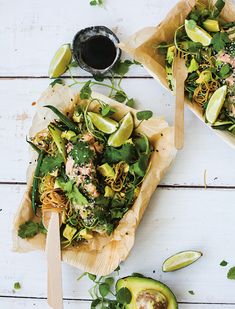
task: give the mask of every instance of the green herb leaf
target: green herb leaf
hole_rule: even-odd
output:
[[[136,113],[136,116],[138,120],[143,121],[141,120],[146,120],[150,119],[153,115],[153,112],[149,110],[145,110],[147,111],[140,111]]]
[[[122,288],[118,291],[116,296],[118,303],[123,304],[129,304],[131,302],[132,296],[132,295],[129,289],[125,287]]]
[[[65,192],[66,195],[71,202],[75,205],[77,204],[82,205],[87,205],[88,203],[87,199],[86,198],[79,190],[76,185],[70,180],[66,182],[64,181],[59,177],[57,179],[57,184],[60,189]]]
[[[221,260],[220,266],[224,267],[228,265],[228,262],[224,260],[222,262]]]
[[[75,60],[73,60],[69,65],[70,68],[74,67],[78,67],[79,66],[77,61]]]
[[[94,299],[91,304],[91,309],[96,309],[96,308],[102,301],[103,300],[96,298],[98,299]]]
[[[226,44],[230,41],[227,33],[225,32],[217,32],[213,37],[211,41],[211,45],[212,44],[215,51],[218,52],[224,49]]]
[[[79,165],[84,164],[88,164],[90,161],[95,159],[95,153],[86,142],[79,141],[75,144],[74,144],[72,149],[69,154],[74,159],[75,163]]]
[[[64,161],[62,155],[60,154],[55,155],[57,156],[48,156],[44,157],[44,158],[41,165],[40,169],[40,173],[43,175],[45,175],[54,171],[57,169],[60,169],[61,166]]]
[[[106,78],[104,76],[100,75],[93,75],[93,78],[97,81],[101,82]]]
[[[189,290],[188,293],[192,295],[196,295],[195,294],[193,290]]]
[[[188,21],[188,28],[192,30],[198,25],[196,23],[195,20],[191,19],[189,20]]]
[[[222,78],[226,78],[232,73],[232,69],[230,65],[227,63],[228,64],[224,64],[219,70],[219,76]]]
[[[99,291],[100,295],[104,298],[105,297],[109,294],[110,290],[110,288],[108,284],[107,283],[103,283],[99,285]]]
[[[90,79],[89,82],[88,80],[82,88],[81,87],[80,94],[80,98],[83,100],[90,99],[91,97],[91,95],[92,91],[90,86],[91,82]]]
[[[127,96],[125,92],[121,90],[120,90],[116,92],[113,98],[117,101],[121,103],[123,103],[127,98]]]
[[[117,61],[112,69],[113,72],[118,75],[123,76],[129,71],[130,66],[134,64],[135,63],[129,60],[123,60],[125,61],[118,60],[120,61]]]
[[[126,105],[133,108],[135,104],[135,100],[132,98],[128,100],[127,99]]]
[[[117,163],[121,161],[125,161],[128,164],[135,162],[136,158],[137,160],[137,155],[136,151],[135,146],[129,143],[126,144],[125,144],[120,148],[118,149],[110,146],[106,147],[103,157],[103,161],[110,164]]]
[[[143,177],[145,175],[148,165],[148,163],[149,155],[145,154],[141,154],[137,162],[133,164],[130,168],[130,172],[131,171],[137,175],[141,177]]]
[[[60,78],[58,78],[54,80],[50,83],[50,84],[53,88],[55,84],[60,84],[64,85],[64,81]]]
[[[96,279],[96,275],[94,275],[90,273],[88,273],[88,278],[93,281],[97,280]]]
[[[109,287],[113,285],[114,281],[114,278],[113,277],[109,277],[105,279],[105,282]]]
[[[235,267],[231,267],[233,268],[230,268],[227,274],[227,278],[233,280],[235,280]]]
[[[20,225],[19,228],[18,232],[18,236],[24,239],[25,238],[31,238],[38,234],[39,232],[39,224],[31,221],[27,221],[26,223]]]
[[[15,282],[14,285],[14,289],[17,290],[21,289],[21,286],[19,282]]]
[[[101,115],[104,117],[106,117],[110,116],[116,112],[116,109],[107,104],[103,104],[101,108]]]

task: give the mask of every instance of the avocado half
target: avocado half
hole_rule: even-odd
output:
[[[178,309],[177,301],[175,296],[172,292],[166,285],[159,281],[155,280],[151,278],[141,277],[129,276],[124,278],[119,279],[116,284],[116,290],[119,291],[120,289],[125,287],[128,288],[132,295],[132,299],[130,303],[126,305],[125,309],[136,309],[140,308],[159,309]]]

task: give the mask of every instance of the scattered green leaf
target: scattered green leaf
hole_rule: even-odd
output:
[[[108,284],[106,283],[101,283],[99,286],[99,291],[100,295],[104,298],[105,297],[109,294],[110,290],[110,288]]]
[[[116,111],[116,109],[107,104],[103,104],[101,107],[101,114],[103,117],[107,117],[113,115]]]
[[[220,266],[223,266],[224,267],[228,265],[228,262],[224,260],[222,262],[221,260]]]
[[[45,227],[43,230],[42,225],[42,223],[37,223],[32,221],[28,221],[25,223],[20,225],[19,228],[18,232],[18,236],[24,239],[25,238],[31,238],[38,234],[39,233],[45,233]]]
[[[90,80],[88,81],[87,81],[81,89],[80,92],[80,98],[83,100],[90,99],[91,97],[92,89],[91,91],[90,83],[91,85],[91,80]]]
[[[48,156],[44,157],[44,158],[41,165],[40,169],[40,173],[43,175],[45,175],[54,171],[57,169],[59,169],[64,161],[62,155],[58,154],[55,156]]]
[[[21,286],[19,282],[15,282],[14,285],[14,289],[17,290],[21,289]]]
[[[145,110],[147,111],[140,111],[136,113],[136,115],[137,119],[141,121],[150,119],[153,115],[153,112],[149,110]]]
[[[132,98],[130,99],[128,99],[126,103],[127,106],[133,108],[135,104],[135,100]]]
[[[215,51],[218,52],[224,49],[226,45],[230,41],[227,33],[225,32],[216,32],[218,33],[214,34],[213,39],[212,37],[211,44],[212,44]]]
[[[196,295],[195,294],[193,290],[189,290],[188,293],[192,295]]]
[[[231,267],[233,268],[230,268],[227,274],[227,278],[231,280],[235,280],[235,267]]]
[[[121,103],[125,102],[126,98],[127,100],[127,96],[126,93],[122,90],[120,90],[116,92],[113,98],[117,101]]]
[[[54,79],[50,84],[53,88],[55,86],[53,85],[59,84],[64,85],[64,81],[60,78],[56,78],[58,79]]]

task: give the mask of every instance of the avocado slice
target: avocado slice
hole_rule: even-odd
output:
[[[116,288],[117,292],[123,288],[128,288],[131,293],[132,297],[131,302],[124,307],[127,309],[134,309],[141,308],[144,304],[146,308],[152,309],[156,308],[161,309],[178,309],[178,306],[176,298],[170,289],[166,285],[159,281],[150,278],[133,276],[123,278],[119,279],[116,284]]]

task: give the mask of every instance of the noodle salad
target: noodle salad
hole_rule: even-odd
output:
[[[158,52],[165,54],[166,71],[169,88],[174,92],[175,86],[175,81],[173,75],[173,65],[175,53],[179,51],[186,60],[186,64],[188,71],[188,75],[185,84],[185,92],[188,99],[199,108],[205,118],[205,120],[212,128],[228,131],[235,135],[235,22],[227,23],[219,16],[225,4],[223,0],[217,0],[216,4],[208,6],[198,1],[195,6],[187,17],[184,24],[179,27],[175,32],[173,42],[169,43],[163,42],[157,46]]]
[[[28,141],[34,150],[38,152],[38,158],[32,185],[32,207],[35,214],[35,220],[25,222],[19,227],[18,234],[21,238],[30,238],[41,232],[46,232],[41,221],[45,210],[52,209],[61,213],[61,242],[64,247],[91,240],[97,234],[111,235],[124,215],[132,206],[139,193],[142,181],[147,172],[152,148],[148,139],[145,135],[136,133],[132,113],[128,113],[118,122],[113,117],[117,110],[97,99],[83,100],[81,105],[75,105],[68,113],[64,114],[52,105],[44,106],[53,111],[57,119],[49,123],[47,128],[39,132]],[[145,120],[151,116],[149,111],[143,111],[136,114],[138,119],[144,116]],[[89,111],[89,106],[93,101],[100,106],[97,112]]]

